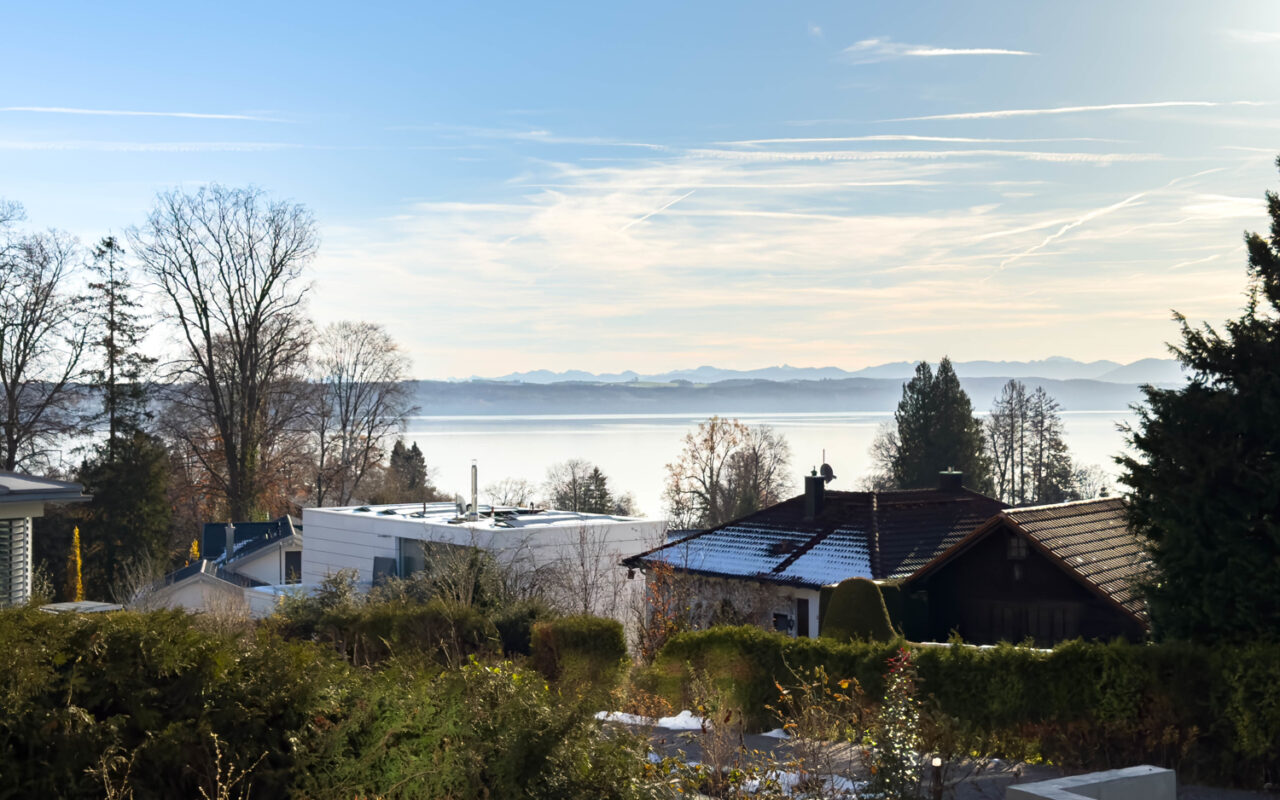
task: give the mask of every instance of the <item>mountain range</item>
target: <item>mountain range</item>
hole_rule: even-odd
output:
[[[914,372],[916,363],[901,361],[872,366],[852,371],[836,367],[795,367],[784,365],[748,370],[735,370],[706,366],[655,374],[641,374],[630,370],[616,373],[594,373],[578,370],[559,372],[540,370],[512,373],[494,378],[471,377],[471,381],[518,383],[542,385],[567,382],[604,384],[627,383],[667,383],[684,382],[703,384],[742,380],[789,381],[839,380],[852,378],[909,379]],[[1053,380],[1087,380],[1125,384],[1181,384],[1185,379],[1180,363],[1174,359],[1146,358],[1126,364],[1108,360],[1085,362],[1058,356],[1040,360],[1024,361],[979,361],[952,362],[960,378],[1037,378]]]

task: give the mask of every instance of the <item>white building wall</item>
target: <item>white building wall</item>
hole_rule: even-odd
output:
[[[372,583],[374,557],[398,558],[398,538],[478,547],[493,552],[500,562],[533,569],[559,564],[593,574],[609,587],[598,594],[606,607],[596,607],[595,613],[606,613],[625,620],[633,604],[643,596],[643,580],[627,580],[627,570],[618,564],[623,558],[661,544],[666,525],[663,521],[646,519],[586,518],[579,522],[553,513],[547,515],[547,524],[532,524],[511,528],[495,527],[488,518],[472,523],[452,524],[397,515],[378,515],[377,510],[357,513],[347,509],[304,509],[303,518],[305,537],[302,559],[302,584],[313,586],[342,569],[355,569],[359,588],[367,589]]]
[[[285,583],[285,553],[303,550],[305,559],[305,550],[301,547],[276,544],[264,548],[232,563],[228,569],[234,572],[260,582],[273,585]]]
[[[150,605],[163,608],[183,609],[193,612],[207,612],[242,613],[248,611],[243,590],[239,586],[205,575],[197,575],[192,578],[162,589],[150,599]]]

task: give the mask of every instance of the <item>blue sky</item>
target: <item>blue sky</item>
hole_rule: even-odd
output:
[[[1164,354],[1171,308],[1215,323],[1239,311],[1243,286],[1242,230],[1266,227],[1261,194],[1279,183],[1273,161],[1280,147],[1280,3],[801,3],[219,4],[9,4],[0,14],[7,35],[0,78],[0,197],[24,203],[30,226],[64,228],[88,242],[142,221],[157,191],[212,182],[257,186],[311,207],[324,238],[309,305],[318,323],[350,318],[380,321],[404,344],[420,377],[490,375],[531,368],[659,371],[702,364],[747,368],[779,363],[857,367],[898,359],[1138,358]]]

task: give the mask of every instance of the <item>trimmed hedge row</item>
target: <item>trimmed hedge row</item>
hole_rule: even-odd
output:
[[[732,697],[753,725],[772,726],[766,705],[777,700],[775,681],[787,687],[794,671],[822,665],[833,679],[856,678],[871,698],[881,697],[886,660],[902,646],[912,648],[923,690],[937,714],[969,748],[1004,757],[1045,759],[1069,766],[1105,768],[1152,762],[1180,769],[1186,779],[1253,786],[1280,779],[1280,644],[1212,648],[1178,643],[1143,645],[1067,642],[1049,652],[1006,645],[990,648],[908,645],[902,642],[839,642],[793,638],[751,627],[735,627],[680,634],[670,640],[640,681],[646,687],[684,708],[694,671],[702,672]]]
[[[626,644],[623,626],[615,620],[590,616],[571,616],[534,624],[531,639],[531,660],[534,667],[549,681],[558,685],[562,692],[566,690],[601,703],[607,702],[609,695],[619,684],[628,664]]]

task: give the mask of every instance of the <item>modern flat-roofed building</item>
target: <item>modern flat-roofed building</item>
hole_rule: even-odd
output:
[[[312,587],[343,569],[355,570],[358,587],[365,589],[388,576],[408,577],[424,567],[433,554],[433,545],[476,547],[492,553],[500,563],[546,577],[566,587],[580,582],[581,596],[591,595],[592,612],[622,617],[631,593],[641,593],[642,580],[627,581],[628,571],[618,563],[629,553],[649,549],[662,541],[666,526],[663,520],[542,509],[480,506],[478,514],[470,514],[453,503],[414,504],[304,509],[303,520],[306,538],[301,561],[303,585]]]
[[[43,516],[46,504],[88,501],[91,497],[84,495],[80,484],[37,477],[0,470],[0,608],[24,604],[30,600],[31,588],[33,542],[32,537],[32,519]]]

